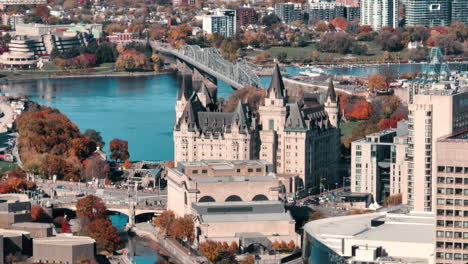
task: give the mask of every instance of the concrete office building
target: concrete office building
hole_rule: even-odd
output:
[[[205,15],[202,17],[203,23],[203,30],[208,34],[219,33],[226,37],[233,37],[236,33],[236,10],[216,10],[214,15]]]
[[[347,263],[357,264],[364,263],[394,264],[399,263],[432,263],[434,256],[434,215],[429,213],[409,214],[400,214],[382,212],[322,219],[307,223],[304,227],[303,246],[303,257],[304,263],[315,264],[324,264]]]
[[[436,222],[435,243],[436,247],[435,260],[436,264],[443,264],[468,263],[468,211],[466,211],[468,204],[468,128],[460,132],[438,138],[436,145],[437,155],[436,163],[437,167],[437,180],[434,184],[436,188],[435,199]]]
[[[55,263],[72,264],[77,263],[78,260],[85,259],[89,261],[94,261],[96,252],[95,245],[95,240],[89,237],[81,236],[73,236],[61,235],[56,237],[38,238],[33,240],[33,258],[35,262],[44,263]]]
[[[358,193],[368,193],[372,194],[375,201],[382,204],[388,196],[405,193],[406,179],[405,163],[407,147],[407,138],[408,132],[407,121],[399,121],[397,129],[389,129],[368,135],[363,139],[352,142],[351,149],[351,191]]]
[[[22,222],[20,223],[16,223],[11,225],[12,230],[21,230],[29,233],[31,238],[35,239],[36,238],[40,238],[49,237],[53,235],[53,232],[54,228],[53,224],[44,223],[26,222]]]
[[[423,66],[420,76],[411,83],[409,90],[410,96],[408,126],[408,170],[407,174],[408,186],[407,197],[403,199],[413,211],[434,211],[435,207],[436,179],[437,169],[436,162],[438,155],[436,149],[436,142],[439,137],[457,132],[468,128],[468,88],[464,87],[456,80],[457,76],[451,74],[447,65],[443,63],[440,49],[432,48],[430,55],[430,63]]]
[[[361,0],[360,12],[360,19],[361,25],[367,25],[371,26],[374,30],[378,30],[388,26],[396,28],[398,27],[398,20],[399,0]]]
[[[451,19],[450,20],[451,12],[451,0],[404,0],[403,3],[405,6],[405,13],[406,25],[414,26],[417,25],[422,25],[427,27],[442,26],[446,26],[450,25]],[[456,6],[460,6],[458,2]]]
[[[38,37],[49,34],[55,35],[55,33],[61,33],[65,36],[71,36],[76,35],[77,32],[84,33],[92,34],[94,38],[99,39],[102,37],[102,24],[80,24],[58,25],[34,24],[17,24],[15,34],[20,35],[32,37]]]
[[[176,215],[181,216],[192,213],[192,203],[215,202],[248,201],[278,200],[280,188],[280,182],[274,173],[272,165],[264,161],[253,160],[235,161],[213,160],[202,160],[204,161],[179,162],[175,168],[169,168],[167,176],[168,182],[168,209],[174,211]]]
[[[282,22],[287,24],[298,20],[302,20],[302,9],[301,4],[295,3],[277,3],[279,4],[275,4],[274,12],[281,20]]]

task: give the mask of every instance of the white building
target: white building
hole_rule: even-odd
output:
[[[381,212],[375,213],[329,218],[309,222],[304,227],[303,257],[304,263],[316,264],[349,263],[355,264],[362,263],[394,264],[399,263],[432,263],[434,256],[434,243],[435,217],[432,213],[406,214],[398,214]]]
[[[236,10],[216,10],[215,14],[211,15],[203,15],[203,30],[208,34],[219,33],[226,37],[233,37],[236,33]]]
[[[360,18],[361,25],[369,25],[375,30],[381,29],[385,27],[390,26],[396,28],[398,27],[398,18],[399,0],[361,0],[361,14]]]

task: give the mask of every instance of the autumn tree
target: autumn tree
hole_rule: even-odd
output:
[[[310,212],[308,216],[308,221],[313,221],[325,218],[325,214],[324,216],[321,212],[317,211],[312,211],[314,212]]]
[[[189,245],[192,244],[195,238],[194,228],[194,222],[191,216],[189,215],[185,215],[187,216],[176,218],[172,224],[169,230],[169,233],[172,237],[177,238],[183,239],[183,240],[188,242]]]
[[[133,49],[128,49],[130,50],[124,50],[121,54],[117,59],[115,63],[116,67],[123,70],[131,72],[136,71],[141,71],[150,70],[151,68],[148,58],[143,54],[140,52]]]
[[[290,240],[287,246],[287,247],[290,251],[294,250],[296,245],[295,246],[295,242],[292,240]]]
[[[45,211],[43,207],[37,204],[31,206],[31,218],[33,222],[39,222],[46,223],[50,223],[52,220],[51,216]]]
[[[371,105],[366,101],[364,100],[362,100],[358,102],[353,106],[353,110],[347,115],[350,117],[357,119],[364,119],[369,117],[371,113],[372,109]]]
[[[81,218],[85,218],[91,220],[103,218],[106,218],[107,209],[106,206],[102,200],[102,199],[94,195],[87,195],[87,196],[79,200],[78,201],[76,205],[76,210],[77,216]]]
[[[234,241],[232,241],[229,247],[229,250],[235,253],[236,251],[237,253],[238,248],[238,244]]]
[[[222,245],[220,242],[209,240],[206,241],[201,243],[200,242],[199,249],[200,253],[207,258],[210,262],[211,263],[216,263],[220,255]]]
[[[257,64],[262,63],[264,63],[271,59],[271,53],[267,51],[263,51],[263,52],[259,54],[254,58],[256,59],[254,59]]]
[[[83,160],[84,169],[83,174],[84,172],[84,178],[88,181],[94,179],[106,179],[108,176],[110,169],[109,164],[105,161],[101,159],[98,155],[93,155],[84,161]]]
[[[371,76],[370,76],[366,82],[367,83],[365,83],[368,89],[368,90],[373,91],[377,89],[385,89],[388,87],[387,80],[385,76],[380,74],[375,74]]]
[[[347,28],[349,23],[348,22],[344,17],[336,17],[330,22],[336,27],[334,28],[338,28],[344,31],[346,31]]]
[[[159,228],[159,233],[167,235],[168,234],[171,227],[175,220],[175,215],[173,211],[169,210],[165,210],[154,220],[154,224]]]
[[[281,244],[278,240],[275,240],[272,244],[272,248],[276,251],[280,250]]]
[[[383,205],[386,206],[393,206],[400,205],[402,202],[402,194],[393,194],[395,195],[391,195],[387,197],[386,197]]]
[[[115,226],[112,223],[107,217],[101,217],[93,220],[87,225],[86,229],[90,237],[96,240],[96,243],[98,248],[106,250],[110,252],[123,248],[123,244]]]
[[[319,46],[320,50],[327,52],[344,54],[349,52],[354,43],[354,39],[348,34],[345,32],[330,32],[323,35],[320,40]]]
[[[128,149],[128,143],[127,141],[116,138],[114,138],[110,143],[111,159],[118,161],[116,160],[118,160],[122,161],[127,160],[131,157],[130,156]]]

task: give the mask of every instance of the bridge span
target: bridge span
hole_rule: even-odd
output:
[[[237,89],[245,87],[246,85],[259,86],[259,78],[253,69],[244,61],[237,61],[235,64],[228,61],[221,56],[216,48],[202,48],[196,45],[184,45],[177,49],[175,49],[164,43],[153,41],[149,43],[153,49],[163,54],[172,56],[196,69],[220,80],[228,84]]]
[[[134,213],[132,212],[132,208],[129,207],[131,206],[125,206],[111,205],[106,207],[108,211],[117,212],[124,214],[128,216],[132,216],[133,214],[136,216],[143,214],[152,213],[154,213],[154,215],[160,215],[164,210],[164,208],[160,207],[154,207],[144,206],[146,207],[136,206],[134,209]],[[76,212],[76,204],[72,203],[74,204],[54,204],[54,209],[59,209],[59,208],[72,210]]]

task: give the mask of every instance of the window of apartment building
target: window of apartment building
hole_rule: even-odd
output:
[[[461,205],[464,203],[462,201],[464,200],[459,199],[455,199],[455,205]]]
[[[468,189],[464,189],[464,195],[468,195]]]
[[[446,172],[449,173],[453,173],[454,169],[455,168],[448,166],[450,167],[446,167]]]
[[[432,114],[432,112],[430,111],[426,111],[426,116],[431,116]]]
[[[463,189],[461,189],[457,188],[456,190],[455,188],[455,194],[458,195],[462,195],[463,191]]]
[[[463,179],[461,178],[455,178],[455,183],[458,184],[463,184]]]
[[[445,189],[443,188],[437,188],[437,194],[445,194]]]
[[[454,178],[452,177],[447,177],[446,180],[447,185],[448,184],[452,184],[454,182]]]
[[[462,221],[455,221],[455,227],[462,227]]]
[[[237,173],[240,173],[241,171],[241,169],[237,169]]]
[[[450,238],[454,237],[453,236],[453,232],[451,231],[446,231],[445,233],[445,237]]]
[[[444,232],[442,231],[437,231],[436,236],[439,237],[444,237]]]
[[[445,171],[445,167],[443,166],[438,166],[438,172],[444,172]]]
[[[464,183],[465,185],[468,184],[468,178],[464,178]]]
[[[207,172],[207,170],[202,170],[202,174],[206,174]]]
[[[362,154],[362,152],[360,151],[356,151],[356,156],[361,156]]]
[[[461,167],[455,167],[455,173],[462,173],[463,172],[463,168]]]
[[[438,198],[437,200],[437,204],[440,205],[444,205],[445,204],[445,200],[441,198]]]
[[[445,183],[445,177],[437,177],[437,182],[440,183]]]
[[[256,168],[256,172],[262,172],[262,168]]]
[[[193,175],[194,174],[198,174],[198,170],[192,170]]]

